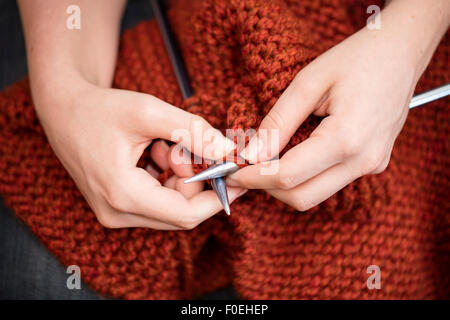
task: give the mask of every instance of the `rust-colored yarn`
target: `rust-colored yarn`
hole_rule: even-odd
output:
[[[324,298],[355,299],[382,298],[450,298],[450,208],[448,197],[450,186],[450,115],[447,99],[411,111],[405,126],[396,143],[390,165],[384,173],[359,179],[322,204],[306,213],[300,213],[260,191],[251,191],[233,204],[231,217],[219,214],[191,231],[165,232],[139,228],[114,230],[106,229],[100,225],[75,185],[50,148],[33,108],[28,84],[26,80],[11,86],[0,95],[0,191],[6,202],[56,256],[66,265],[79,264],[84,279],[93,289],[104,295],[119,298],[165,299],[190,298],[232,284],[243,298],[319,299]],[[182,100],[155,22],[143,22],[123,34],[115,79],[115,87],[149,93],[204,117],[216,128],[255,128],[299,70],[328,48],[344,39],[364,24],[368,4],[362,1],[328,0],[206,0],[172,1],[169,17],[181,48],[196,95],[187,102]],[[450,43],[447,35],[438,49],[417,90],[423,91],[450,81],[448,69]],[[377,264],[381,269],[381,290],[368,290],[366,268]],[[294,136],[289,147],[304,139],[321,120],[312,116]]]

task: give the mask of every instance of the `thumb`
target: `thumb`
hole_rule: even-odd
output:
[[[291,83],[277,101],[270,111],[262,121],[259,127],[257,134],[252,138],[247,146],[240,154],[244,158],[253,164],[258,162],[267,161],[275,157],[287,144],[294,133],[305,119],[318,108],[320,102],[324,99],[329,87],[329,81],[323,77],[319,75],[319,70],[311,64],[299,72]]]
[[[206,120],[201,117],[185,111],[152,96],[146,95],[147,101],[142,119],[145,132],[151,139],[160,138],[174,142],[187,149],[198,156],[213,160],[219,160],[235,149],[235,144],[224,136],[219,130],[213,128]]]

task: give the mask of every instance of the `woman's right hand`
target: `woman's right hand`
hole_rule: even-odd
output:
[[[184,129],[194,142],[194,128],[200,127],[204,147],[208,144],[206,131],[217,133],[214,137],[214,148],[203,148],[203,150],[215,150],[214,154],[205,154],[198,145],[195,150],[184,144],[183,146],[195,153],[213,159],[220,159],[234,148],[234,144],[213,128],[202,118],[184,111],[149,95],[130,91],[96,87],[88,82],[81,82],[73,86],[62,95],[55,93],[48,99],[35,101],[37,111],[50,143],[57,156],[68,171],[93,210],[101,224],[110,228],[133,227],[144,227],[168,230],[192,228],[221,210],[221,204],[213,191],[203,191],[203,183],[185,185],[174,182],[173,178],[163,187],[151,173],[155,171],[135,167],[144,150],[152,140],[158,138],[170,140],[174,130]],[[170,166],[179,178],[185,178],[193,174],[192,166],[171,161],[168,145],[162,142],[156,142],[151,153],[154,160],[164,170]],[[240,188],[228,188],[230,201],[235,200],[244,190]]]

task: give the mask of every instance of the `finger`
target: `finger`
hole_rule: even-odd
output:
[[[233,142],[222,135],[219,131],[215,129],[204,119],[167,103],[150,95],[141,94],[143,108],[136,120],[142,133],[146,135],[150,138],[160,138],[178,143],[192,152],[202,157],[215,160],[221,159],[234,150],[235,146]]]
[[[184,149],[179,149],[174,147],[169,147],[165,141],[161,140],[154,143],[154,145],[151,150],[151,155],[153,160],[161,169],[166,170],[171,168],[174,173],[164,184],[165,187],[180,191],[186,198],[190,198],[195,194],[203,190],[203,183],[184,184],[182,179],[193,175],[194,173],[192,166],[190,153]]]
[[[204,191],[196,195],[190,199],[186,199],[180,192],[162,186],[145,171],[139,168],[134,168],[128,175],[127,180],[128,184],[123,191],[115,195],[113,202],[111,203],[112,207],[119,211],[137,214],[157,220],[167,224],[174,225],[183,228],[190,229],[222,210],[221,204],[214,191]],[[241,188],[227,188],[231,204],[243,191]]]
[[[251,164],[271,159],[277,155],[287,144],[292,136],[304,120],[326,99],[328,90],[331,83],[331,79],[329,75],[323,73],[317,63],[313,62],[302,70],[283,93],[261,123],[256,136],[252,138],[247,147],[241,152],[241,156],[248,160]]]
[[[127,213],[118,213],[118,223],[124,225],[123,227],[131,228],[136,227],[141,227],[154,229],[159,230],[181,230],[182,228],[172,225],[164,223],[139,215]]]
[[[139,215],[121,212],[117,211],[110,207],[110,212],[105,219],[101,220],[101,224],[108,228],[131,228],[138,227],[154,229],[159,230],[181,230],[180,227],[168,224],[146,217]]]
[[[223,211],[223,207],[216,193],[212,190],[207,190],[209,191],[204,191],[197,194],[189,200],[189,201],[194,209],[195,215],[194,213],[195,219],[201,222],[209,218],[218,212]],[[248,190],[240,188],[227,187],[227,191],[229,199],[229,203],[231,204],[239,197],[246,193]]]
[[[158,170],[155,169],[152,165],[148,164],[147,164],[145,168],[145,169],[152,177],[156,179],[160,174]]]
[[[294,188],[289,190],[274,189],[266,191],[270,194],[300,211],[305,211],[319,204],[327,199],[357,178],[358,176],[352,169],[353,164],[345,163],[341,163],[331,168],[330,168],[321,174]]]
[[[174,176],[176,175],[171,175],[164,183],[164,187],[168,188],[173,189],[175,190],[176,188],[178,177]]]
[[[249,189],[281,189],[285,190],[293,188],[299,184],[319,174],[325,170],[343,161],[343,153],[331,132],[333,132],[333,119],[329,117],[324,119],[318,128],[312,133],[310,137],[298,145],[288,151],[281,159],[268,162],[259,163],[245,167],[231,175],[227,180],[227,184],[231,186],[239,186]],[[273,166],[274,170],[266,170],[269,164]]]
[[[104,227],[109,228],[120,228],[141,227],[154,229],[161,230],[180,230],[180,227],[164,223],[148,217],[127,212],[121,212],[112,207],[107,201],[101,201],[100,204],[99,210],[96,210],[96,215],[98,220]]]
[[[191,157],[187,153],[182,150],[177,150],[176,148],[172,147],[169,152],[170,156],[168,157],[169,159],[170,167],[176,176],[174,184],[174,188],[182,193],[185,197],[189,199],[203,190],[204,184],[203,182],[198,182],[187,184],[183,183],[185,179],[194,175],[194,172],[191,161]]]
[[[150,151],[150,155],[153,161],[157,164],[160,169],[164,171],[168,169],[169,169],[169,163],[168,159],[169,155],[169,148],[168,144],[164,141],[163,140],[159,140],[159,141],[154,142]]]

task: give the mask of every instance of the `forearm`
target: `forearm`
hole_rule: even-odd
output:
[[[398,42],[396,49],[401,54],[415,64],[418,78],[423,73],[441,39],[450,25],[450,1],[446,0],[434,0],[430,1],[416,0],[392,0],[387,2],[385,9],[381,13],[381,31],[380,35],[389,41]],[[378,36],[376,32],[372,36]]]
[[[119,35],[119,28],[125,0],[79,0],[74,2],[81,8],[81,29],[70,29],[65,25],[69,15],[65,9],[75,3],[67,0],[18,0],[23,25],[25,34],[29,72],[34,100],[45,99],[59,90],[65,91],[73,82],[82,81],[103,87],[110,87],[115,67]]]

